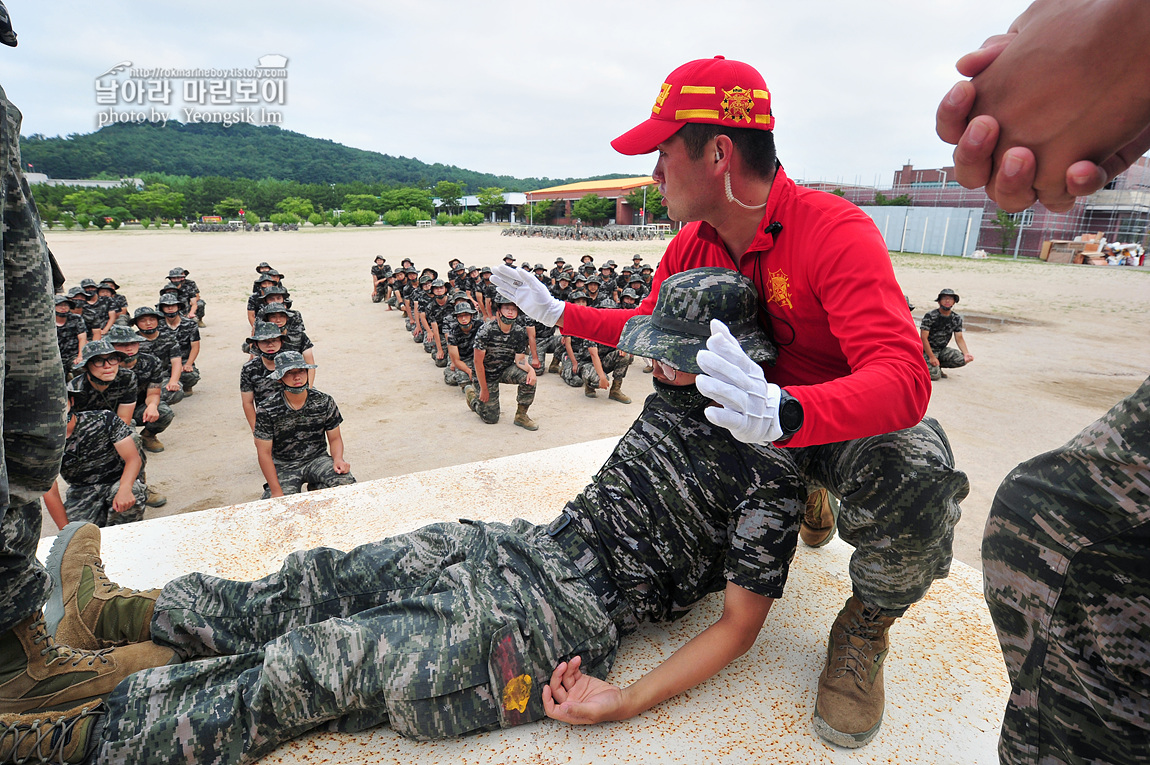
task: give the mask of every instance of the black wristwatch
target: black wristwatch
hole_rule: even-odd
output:
[[[803,408],[799,400],[789,394],[786,390],[782,389],[778,412],[779,423],[783,433],[781,440],[788,439],[801,428],[804,420],[804,413]]]

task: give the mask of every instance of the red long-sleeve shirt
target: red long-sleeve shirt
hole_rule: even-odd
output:
[[[672,274],[703,266],[735,268],[753,280],[759,291],[761,304],[770,315],[771,333],[780,353],[776,365],[764,368],[767,380],[782,386],[804,405],[804,426],[784,445],[796,447],[848,440],[902,429],[916,424],[926,412],[931,386],[919,336],[896,278],[886,245],[870,218],[854,205],[834,195],[797,186],[779,168],[756,237],[736,264],[713,227],[706,223],[690,223],[672,239],[654,275],[651,294],[634,310],[602,310],[571,304],[565,307],[562,332],[614,346],[626,320],[636,314],[652,314],[662,280]]]

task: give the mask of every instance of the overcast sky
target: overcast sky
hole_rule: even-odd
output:
[[[950,165],[950,149],[934,134],[933,115],[938,102],[957,77],[954,60],[1006,26],[1028,3],[997,0],[852,0],[599,2],[380,0],[181,2],[136,1],[6,0],[21,45],[0,50],[0,84],[24,114],[23,134],[65,135],[97,129],[96,79],[121,61],[148,68],[253,68],[261,56],[278,53],[288,58],[282,128],[360,148],[513,176],[580,177],[614,172],[647,174],[653,157],[624,157],[611,150],[609,140],[646,118],[665,75],[687,60],[720,55],[749,62],[762,72],[772,95],[779,155],[793,178],[889,185],[893,172],[909,159],[917,168]]]

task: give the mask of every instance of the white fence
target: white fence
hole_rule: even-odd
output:
[[[872,206],[859,207],[871,217],[882,234],[889,250],[894,251],[961,256],[970,256],[977,247],[984,211],[976,208],[942,207]]]

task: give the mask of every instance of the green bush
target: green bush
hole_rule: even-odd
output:
[[[389,225],[396,226],[403,225],[414,226],[418,220],[430,220],[431,218],[427,212],[419,208],[413,207],[405,209],[390,210],[383,215],[384,222]]]
[[[293,213],[287,213],[281,212],[279,213],[272,213],[269,217],[270,222],[277,225],[285,225],[299,223],[300,220],[298,216]]]
[[[76,225],[77,221],[73,216],[65,213],[62,217],[61,222],[66,230],[70,230]]]
[[[314,226],[321,226],[325,222],[325,218],[323,214],[314,212],[308,216],[308,221]]]
[[[343,217],[347,219],[352,225],[359,226],[372,226],[379,218],[378,214],[373,211],[359,209],[361,210],[355,210],[349,213],[345,212]]]
[[[151,226],[151,220],[146,217],[142,217],[139,221],[142,228],[146,230]]]

